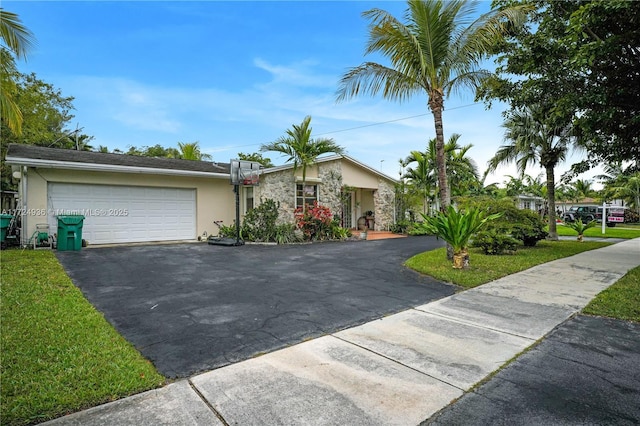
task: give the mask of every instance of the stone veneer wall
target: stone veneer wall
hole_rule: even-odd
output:
[[[395,199],[395,190],[394,185],[386,180],[380,178],[378,181],[378,190],[374,191],[375,219],[375,230],[388,230],[394,222],[393,214],[395,206],[394,207]]]
[[[294,217],[293,213],[295,208],[295,191],[294,178],[291,168],[283,171],[260,175],[260,184],[254,194],[254,203],[257,207],[264,199],[272,199],[280,204],[278,223],[294,223]]]
[[[260,179],[260,185],[254,189],[254,202],[256,206],[265,199],[270,198],[280,203],[278,223],[294,223],[295,195],[294,177],[291,169],[281,171],[262,175]],[[341,162],[337,160],[319,164],[318,177],[322,180],[319,186],[319,200],[320,204],[329,208],[333,214],[340,215],[342,207],[340,197],[343,184]],[[375,230],[388,230],[393,223],[393,217],[395,197],[394,185],[381,177],[378,181],[378,189],[373,192],[375,208]]]
[[[339,160],[323,163],[319,164],[319,178],[323,181],[319,186],[319,203],[324,206],[329,208],[333,215],[341,215],[342,211],[342,206],[340,198],[342,186],[342,173],[341,162]]]

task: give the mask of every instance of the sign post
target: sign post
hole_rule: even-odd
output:
[[[607,207],[606,202],[603,202],[602,216],[601,229],[601,233],[604,234],[605,234],[605,229],[607,218]]]

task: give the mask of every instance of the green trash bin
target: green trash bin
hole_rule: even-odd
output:
[[[0,214],[0,243],[5,243],[7,233],[10,223],[13,218],[13,216],[8,214]]]
[[[62,216],[58,216],[57,241],[57,249],[60,251],[80,251],[82,246],[82,232],[84,217],[83,215],[66,215]]]

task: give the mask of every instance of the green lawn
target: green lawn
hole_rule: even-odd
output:
[[[610,244],[600,242],[548,241],[541,241],[534,247],[530,248],[520,247],[514,255],[484,255],[480,249],[476,248],[470,249],[470,268],[465,270],[456,270],[452,268],[451,262],[447,260],[445,248],[435,250],[419,254],[405,261],[406,266],[444,282],[449,282],[467,288],[471,288],[494,280],[510,274],[524,270],[536,265],[560,258],[567,257],[581,252],[603,247]]]
[[[625,226],[624,224],[613,227],[605,227],[605,234],[602,234],[601,225],[598,225],[585,231],[584,236],[587,237],[612,238],[618,238],[631,239],[640,237],[640,227],[629,225]],[[559,224],[558,223],[557,228],[558,235],[563,236],[575,236],[577,239],[577,232],[566,226]]]
[[[587,314],[610,317],[614,318],[640,322],[640,265],[630,271],[622,278],[612,286],[602,292],[584,308],[583,312]]]
[[[39,422],[163,385],[165,380],[146,359],[113,328],[72,283],[51,251],[32,251],[11,250],[1,252],[0,274],[1,284],[0,340],[2,351],[0,386],[0,424],[15,425]]]

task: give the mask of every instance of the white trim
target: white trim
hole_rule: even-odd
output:
[[[399,182],[399,181],[377,170],[372,167],[365,164],[349,156],[345,155],[334,154],[329,156],[323,157],[316,160],[314,164],[316,164],[344,159],[378,176],[391,181],[395,183]],[[284,164],[286,165],[277,166],[270,168],[261,170],[261,173],[267,174],[289,169],[293,169],[293,164]]]
[[[322,183],[322,179],[320,178],[313,178],[307,177],[304,181],[305,183],[310,183],[317,184]],[[303,180],[301,176],[296,176],[295,180],[297,184],[298,183],[302,183],[303,181]]]
[[[6,164],[16,164],[29,167],[34,167],[75,170],[112,172],[165,175],[194,176],[229,179],[230,174],[224,173],[217,173],[185,170],[152,168],[144,167],[101,164],[78,162],[70,162],[54,160],[48,160],[13,157],[6,157]]]

